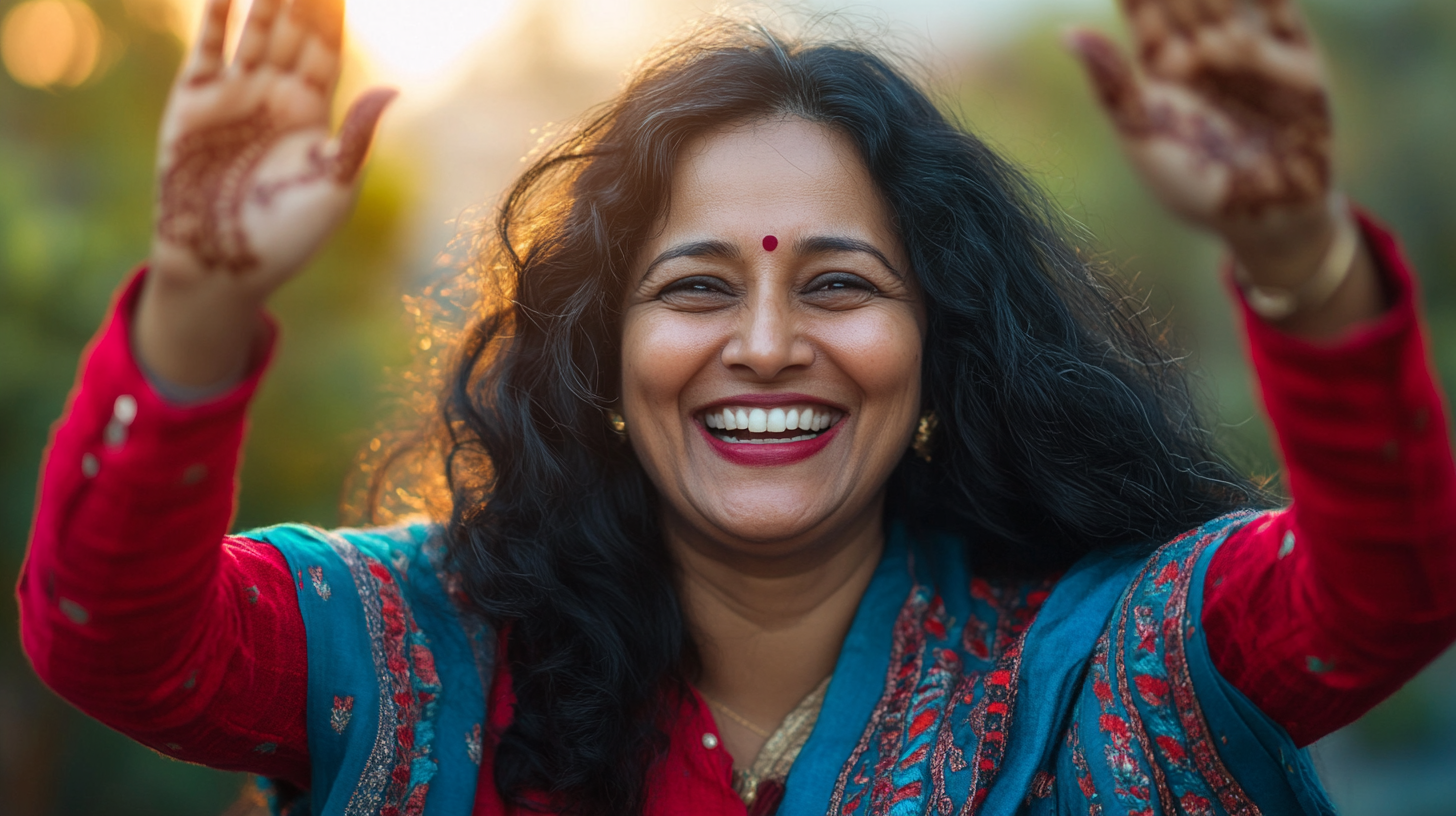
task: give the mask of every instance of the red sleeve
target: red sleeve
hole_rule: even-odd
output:
[[[1442,397],[1435,383],[1417,311],[1417,291],[1411,270],[1394,237],[1363,215],[1360,224],[1394,303],[1387,314],[1329,344],[1319,344],[1283,334],[1243,308],[1253,366],[1283,458],[1292,507],[1243,528],[1224,544],[1209,565],[1202,618],[1214,662],[1223,676],[1289,732],[1298,744],[1308,744],[1356,719],[1401,686],[1456,639],[1456,482]]]
[[[252,375],[238,387],[205,403],[184,407],[167,403],[151,389],[130,353],[129,321],[142,276],[138,274],[119,296],[107,324],[89,347],[63,417],[56,425],[45,456],[29,548],[17,590],[23,647],[40,678],[81,710],[158,751],[191,762],[267,775],[307,787],[309,770],[305,732],[306,656],[303,622],[287,564],[279,551],[267,544],[225,536],[234,510],[234,485],[247,406],[261,375],[266,349]]]

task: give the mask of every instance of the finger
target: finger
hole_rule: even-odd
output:
[[[1201,6],[1196,0],[1152,0],[1164,8],[1168,19],[1176,31],[1185,36],[1192,34],[1205,22]]]
[[[332,160],[333,175],[337,182],[348,185],[354,181],[366,157],[380,119],[385,109],[397,97],[398,92],[391,88],[376,88],[365,92],[353,103],[345,116],[340,131],[333,144],[335,154]]]
[[[188,72],[190,82],[201,82],[210,79],[218,74],[224,66],[224,54],[226,39],[226,28],[231,4],[229,0],[209,0],[203,14],[202,23],[192,55]]]
[[[325,97],[330,97],[338,79],[341,68],[340,52],[324,44],[316,37],[309,37],[304,43],[295,70],[303,82],[314,88]]]
[[[1237,13],[1237,0],[1195,0],[1199,8],[1200,15],[1206,24],[1221,24],[1227,21]]]
[[[1307,29],[1298,9],[1291,0],[1257,0],[1257,5],[1262,13],[1268,31],[1277,39],[1291,43],[1303,43],[1308,41]]]
[[[270,36],[275,23],[280,16],[281,0],[254,0],[252,7],[240,38],[235,57],[235,63],[245,70],[251,70],[259,66],[267,55]]]
[[[1099,102],[1121,134],[1129,138],[1136,138],[1145,134],[1149,126],[1147,111],[1139,78],[1128,61],[1114,43],[1102,34],[1088,29],[1073,29],[1064,36],[1063,42],[1081,62],[1097,95]]]
[[[1139,60],[1145,67],[1150,65],[1155,61],[1158,54],[1172,41],[1181,36],[1177,24],[1170,19],[1162,0],[1121,0],[1121,7],[1131,29],[1137,48]]]
[[[303,24],[295,15],[294,8],[290,7],[287,11],[280,13],[272,28],[268,43],[267,62],[278,70],[286,72],[294,70],[306,39],[307,32]]]
[[[326,46],[335,51],[341,50],[345,7],[344,0],[295,0],[292,13],[303,25],[306,30],[317,37]]]

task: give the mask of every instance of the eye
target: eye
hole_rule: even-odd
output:
[[[830,272],[816,277],[803,289],[802,296],[811,302],[825,308],[845,308],[868,301],[879,294],[879,289],[871,283],[858,275],[846,272]]]
[[[728,284],[722,280],[713,276],[697,275],[673,281],[659,291],[657,298],[670,305],[686,309],[706,309],[717,308],[733,298],[734,294]]]

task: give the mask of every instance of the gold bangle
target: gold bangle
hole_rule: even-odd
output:
[[[1286,319],[1301,310],[1311,310],[1323,305],[1329,300],[1349,275],[1359,246],[1360,232],[1341,199],[1340,209],[1346,213],[1337,226],[1336,234],[1317,271],[1304,283],[1292,289],[1256,285],[1249,281],[1247,272],[1241,265],[1235,264],[1235,277],[1251,310],[1261,318],[1273,321]]]

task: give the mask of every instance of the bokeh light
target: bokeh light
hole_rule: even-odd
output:
[[[81,0],[29,0],[13,7],[0,24],[0,55],[9,74],[19,83],[38,88],[57,86],[75,87],[85,81],[97,66],[102,46],[102,27],[94,12]]]
[[[471,50],[506,19],[516,0],[366,0],[350,0],[346,19],[349,34],[383,77],[396,83],[412,84],[435,78],[468,61]]]
[[[411,92],[439,90],[448,85],[449,79],[470,65],[484,43],[503,26],[523,3],[515,0],[348,0],[346,19],[348,48],[352,54],[361,57],[371,79],[406,88]],[[135,6],[146,10],[154,17],[162,15],[164,5],[178,35],[190,43],[196,34],[205,0],[126,0],[129,9]],[[234,44],[252,4],[250,0],[233,0],[229,39]]]

